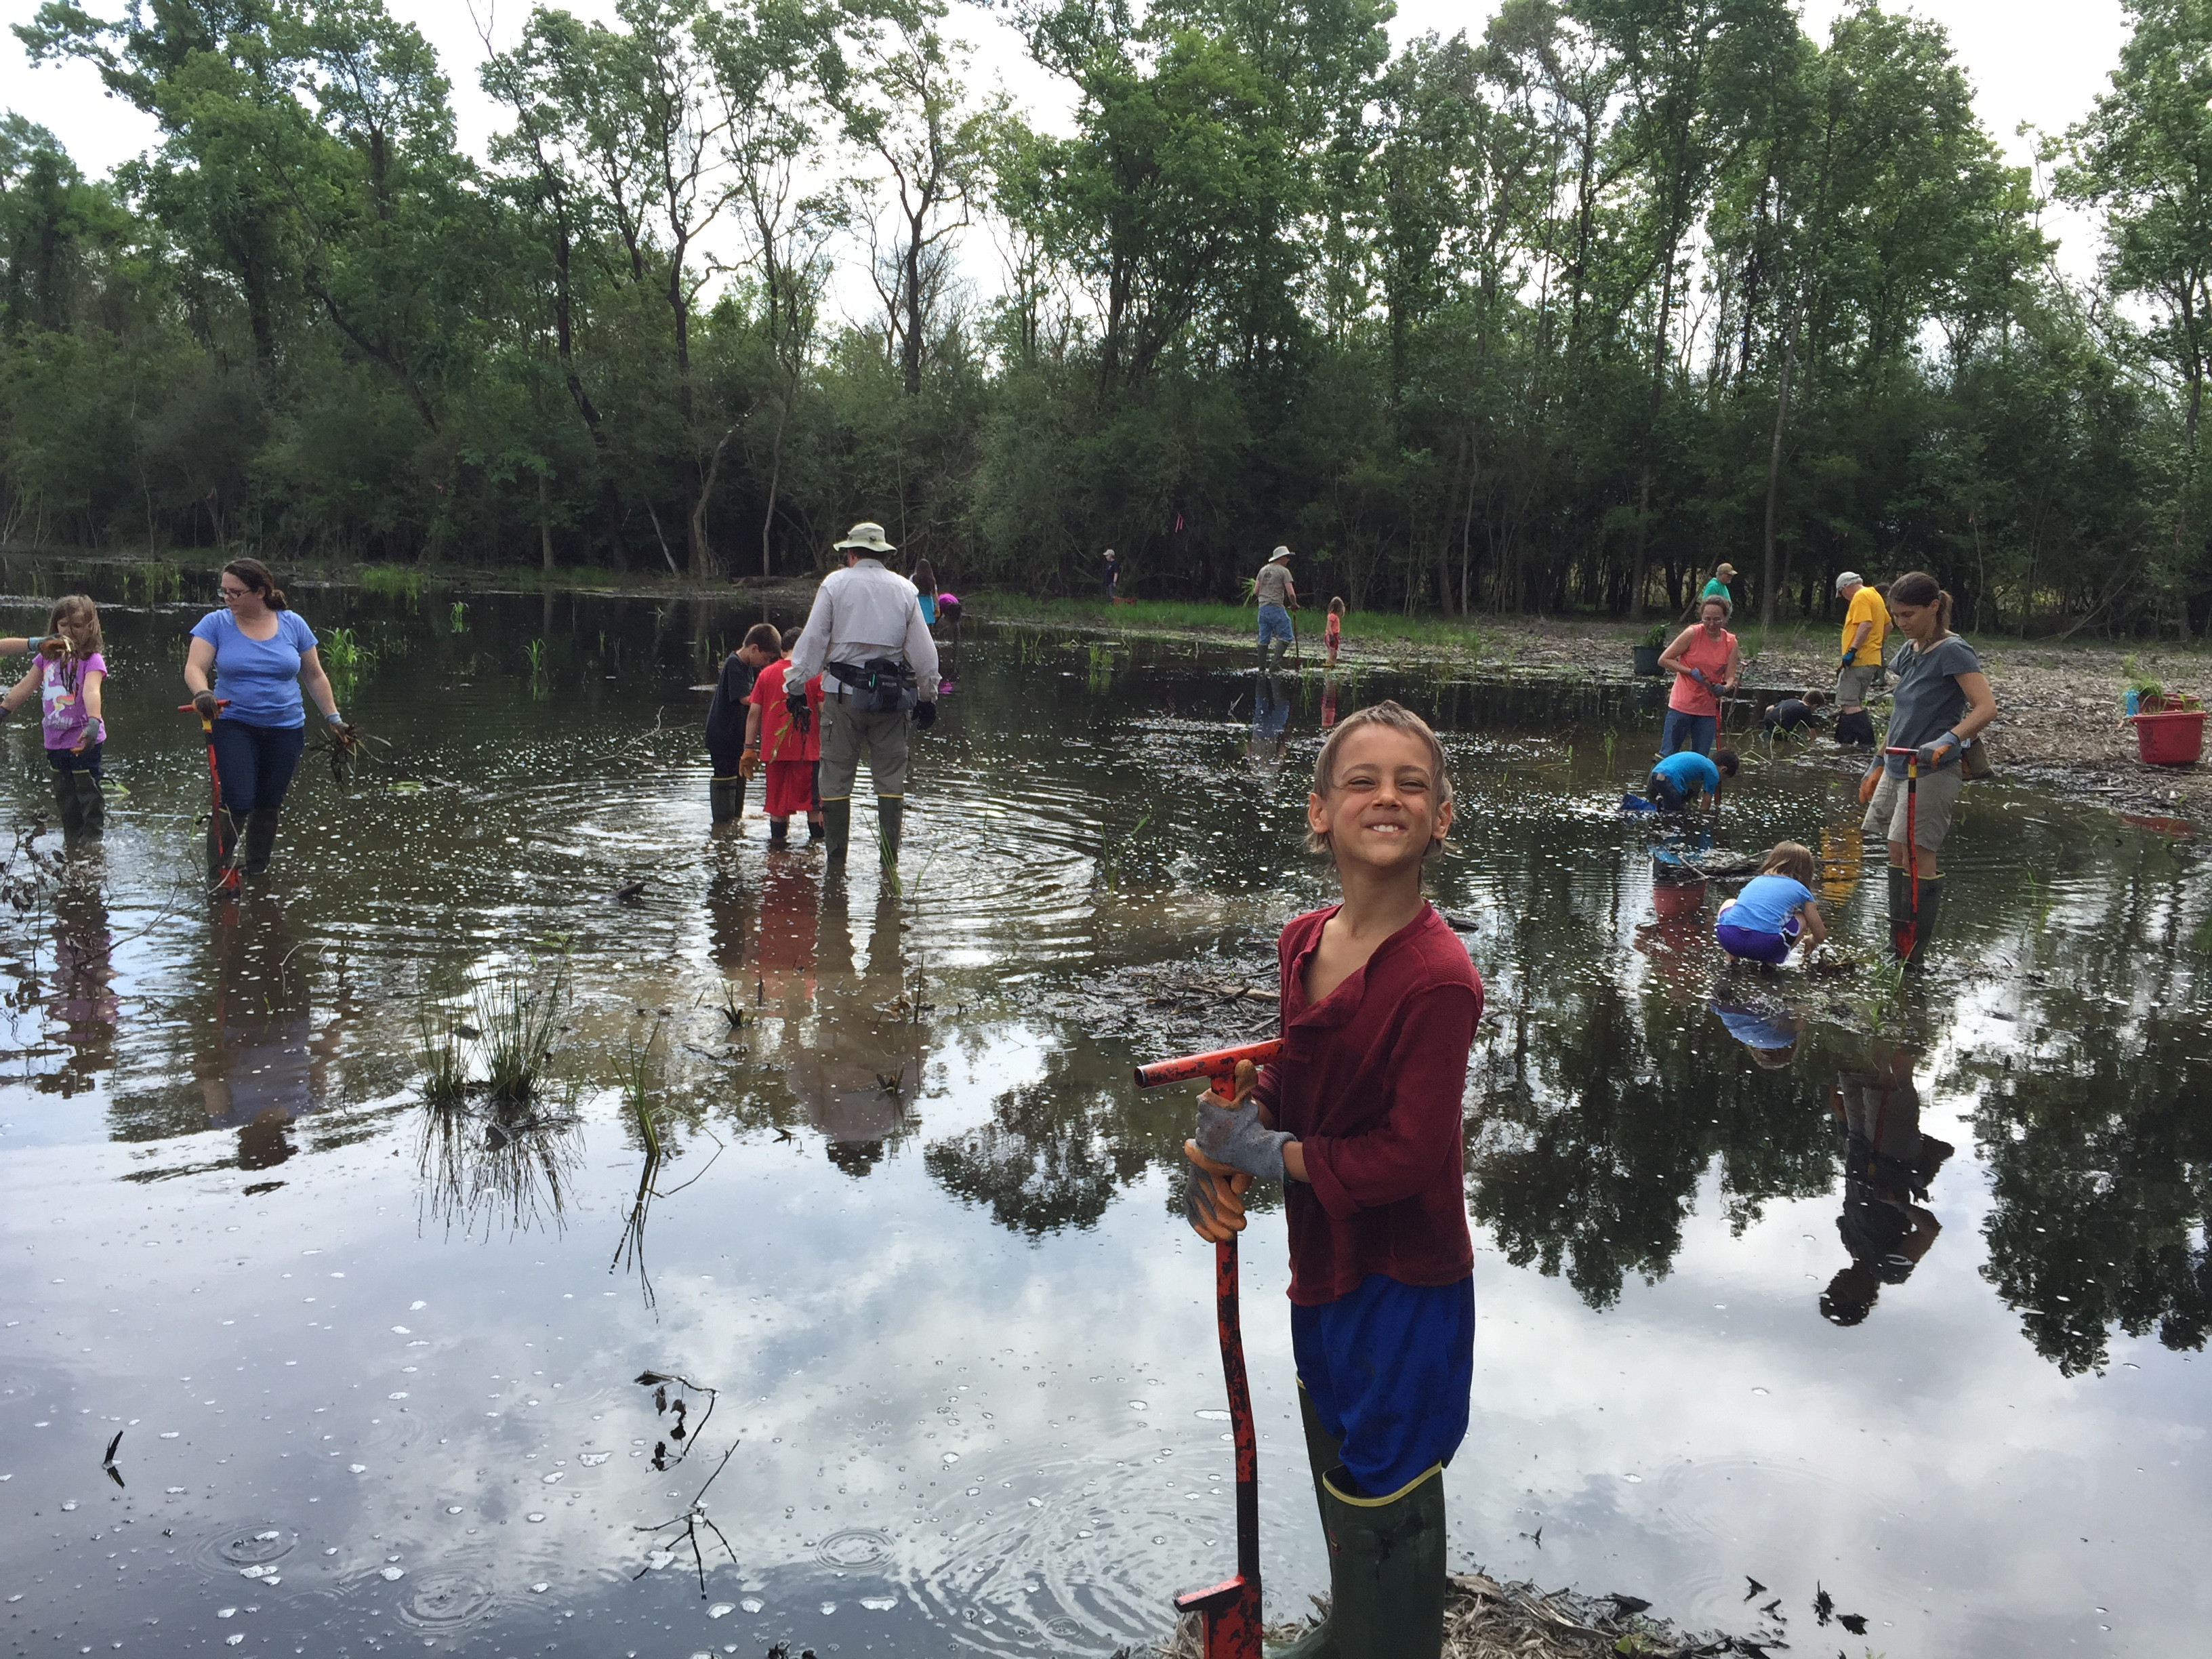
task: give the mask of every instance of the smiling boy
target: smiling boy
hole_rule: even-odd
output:
[[[1441,1652],[1445,1556],[1442,1471],[1468,1425],[1474,1320],[1471,1243],[1463,1195],[1462,1110],[1468,1055],[1482,1008],[1482,984],[1458,939],[1420,892],[1424,863],[1443,848],[1454,812],[1441,744],[1419,717],[1389,701],[1352,713],[1323,743],[1309,802],[1309,848],[1334,858],[1343,900],[1292,920],[1280,935],[1282,1054],[1230,1108],[1201,1104],[1188,1208],[1194,1228],[1209,1240],[1243,1229],[1243,1194],[1254,1179],[1284,1182],[1291,1265],[1292,1336],[1307,1449],[1330,1555],[1332,1602],[1328,1618],[1287,1651],[1299,1659],[1427,1659]]]

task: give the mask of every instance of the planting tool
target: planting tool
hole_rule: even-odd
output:
[[[1237,1553],[1236,1574],[1222,1583],[1176,1597],[1178,1612],[1197,1614],[1202,1620],[1204,1659],[1261,1659],[1262,1624],[1258,1542],[1255,1431],[1241,1337],[1237,1244],[1234,1234],[1214,1245],[1217,1319],[1235,1452]],[[1274,1039],[1138,1067],[1134,1075],[1139,1087],[1146,1088],[1205,1078],[1212,1082],[1212,1093],[1226,1104],[1233,1097],[1239,1062],[1261,1066],[1279,1056],[1284,1043]]]
[[[223,811],[219,772],[212,739],[212,716],[200,715],[205,743],[211,795],[208,836],[210,867],[220,871],[216,884],[218,890],[236,893],[241,880],[234,861],[223,848],[221,825]],[[179,706],[177,713],[198,713],[194,703]],[[217,710],[229,706],[228,699],[216,699]]]
[[[1901,927],[1893,921],[1893,947],[1900,962],[1909,961],[1916,946],[1919,901],[1917,840],[1917,790],[1918,752],[1916,748],[1888,746],[1883,750],[1885,755],[1905,757],[1907,791],[1906,836],[1910,899],[1910,913]]]

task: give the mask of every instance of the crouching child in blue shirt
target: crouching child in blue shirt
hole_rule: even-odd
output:
[[[1802,942],[1808,950],[1826,939],[1826,931],[1810,885],[1817,875],[1815,861],[1810,850],[1800,843],[1786,842],[1775,845],[1762,863],[1761,869],[1736,897],[1723,906],[1716,919],[1716,939],[1731,959],[1778,966],[1786,961],[1791,949]]]

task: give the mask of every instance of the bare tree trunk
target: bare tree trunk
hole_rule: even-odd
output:
[[[1794,365],[1794,341],[1795,315],[1784,322],[1784,350],[1778,391],[1777,413],[1771,441],[1764,522],[1763,570],[1760,599],[1760,619],[1763,626],[1773,626],[1780,580],[1777,555],[1777,532],[1780,471]]]
[[[549,573],[556,568],[550,529],[547,486],[544,474],[541,470],[537,477],[537,491],[543,568]]]
[[[772,574],[771,534],[779,493],[781,452],[789,407],[789,398],[780,399],[777,424],[772,447],[770,475],[761,532],[762,574],[765,579]]]

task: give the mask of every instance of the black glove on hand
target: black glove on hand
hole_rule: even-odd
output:
[[[911,714],[912,721],[917,727],[926,730],[933,726],[936,716],[934,701],[923,701],[917,702]]]
[[[192,707],[203,720],[212,720],[217,714],[217,700],[213,691],[210,690],[198,692],[192,697]]]
[[[806,695],[803,690],[787,696],[786,702],[788,717],[793,728],[803,734],[809,730],[811,723],[811,714]]]

